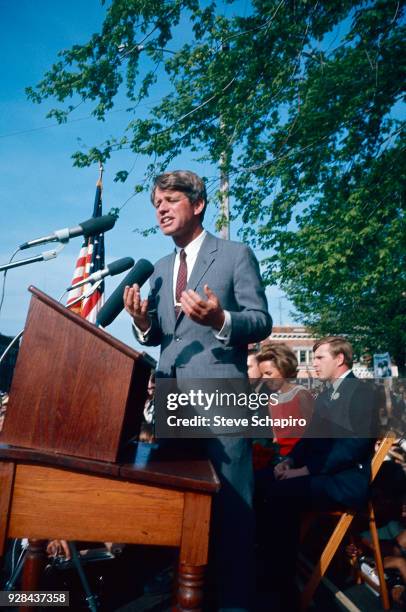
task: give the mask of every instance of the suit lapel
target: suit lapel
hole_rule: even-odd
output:
[[[351,371],[340,383],[336,390],[329,389],[321,394],[319,397],[319,414],[323,420],[325,419],[331,434],[337,437],[337,432],[343,431],[346,423],[345,414],[353,384],[349,381],[357,379]]]
[[[191,275],[188,281],[186,289],[196,289],[201,279],[215,259],[215,254],[217,250],[217,239],[209,233],[207,233],[199,252]]]
[[[217,249],[217,240],[215,236],[207,232],[200,249],[190,277],[187,283],[186,290],[192,289],[196,291],[199,282],[215,260],[215,257]],[[182,310],[177,318],[175,326],[177,326],[184,316]],[[173,268],[174,260],[173,258],[172,267],[172,279],[173,277]],[[171,283],[171,290],[173,294],[172,281]]]
[[[340,402],[340,406],[346,405],[353,391],[356,378],[352,371],[341,381],[341,382],[337,390],[337,394]]]

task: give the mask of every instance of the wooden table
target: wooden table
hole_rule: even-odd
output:
[[[205,459],[157,458],[143,466],[132,463],[109,463],[84,459],[48,452],[40,452],[0,444],[0,557],[3,553],[6,539],[28,537],[30,541],[24,568],[22,590],[37,590],[40,576],[46,562],[45,546],[47,539],[124,542],[134,544],[180,547],[179,568],[176,587],[177,605],[175,609],[182,611],[201,610],[205,568],[207,563],[210,515],[212,495],[218,491],[220,485],[211,463]]]

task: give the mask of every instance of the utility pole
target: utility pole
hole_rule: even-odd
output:
[[[228,152],[226,146],[221,153],[219,162],[220,170],[220,213],[222,224],[220,231],[220,237],[227,240],[230,240],[230,216],[229,193],[229,183],[228,162]],[[225,122],[223,116],[220,116],[220,133],[226,137]],[[221,53],[227,52],[230,46],[226,43],[221,43]]]
[[[279,315],[279,325],[282,326],[282,300],[284,299],[283,297],[279,297],[278,299]]]
[[[222,226],[220,230],[220,237],[227,240],[230,240],[230,220],[229,197],[229,175],[227,169],[227,155],[226,151],[222,151],[220,158],[220,213],[222,221]],[[223,132],[223,123],[221,120],[220,128]]]

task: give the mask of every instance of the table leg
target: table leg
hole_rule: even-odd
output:
[[[5,462],[0,462],[0,493],[1,491],[0,500],[0,557],[3,557],[7,535],[10,508],[12,496],[15,468],[15,464],[12,462]]]
[[[35,591],[39,590],[40,581],[47,561],[46,548],[47,540],[29,539],[28,548],[26,554],[24,564],[21,589],[27,591]],[[32,612],[32,607],[23,606],[19,608],[20,612]]]
[[[208,549],[211,497],[208,495],[190,492],[185,494],[185,498],[179,566],[177,598],[177,611],[182,612],[200,612],[203,604],[204,575],[208,557]]]
[[[183,564],[181,563],[179,568],[177,600],[178,600],[178,612],[198,612],[202,609],[203,599],[203,593],[205,566],[194,566]]]

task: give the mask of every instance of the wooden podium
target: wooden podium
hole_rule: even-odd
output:
[[[137,544],[179,547],[179,567],[176,586],[176,611],[198,612],[202,608],[204,576],[208,555],[209,529],[212,497],[221,487],[211,463],[207,459],[167,457],[158,457],[141,466],[123,453],[129,439],[138,434],[151,366],[149,357],[135,351],[34,288],[29,288],[33,294],[10,393],[9,403],[0,437],[0,558],[8,538],[30,538],[21,587],[26,590],[37,590],[46,560],[45,547],[47,538],[90,541],[116,541]]]
[[[74,313],[37,289],[30,286],[32,296],[23,338],[19,353],[11,389],[9,403],[0,437],[0,443],[44,451],[52,451],[78,457],[111,462],[117,461],[122,450],[130,438],[138,434],[146,395],[147,383],[151,367],[148,357],[132,349]]]

